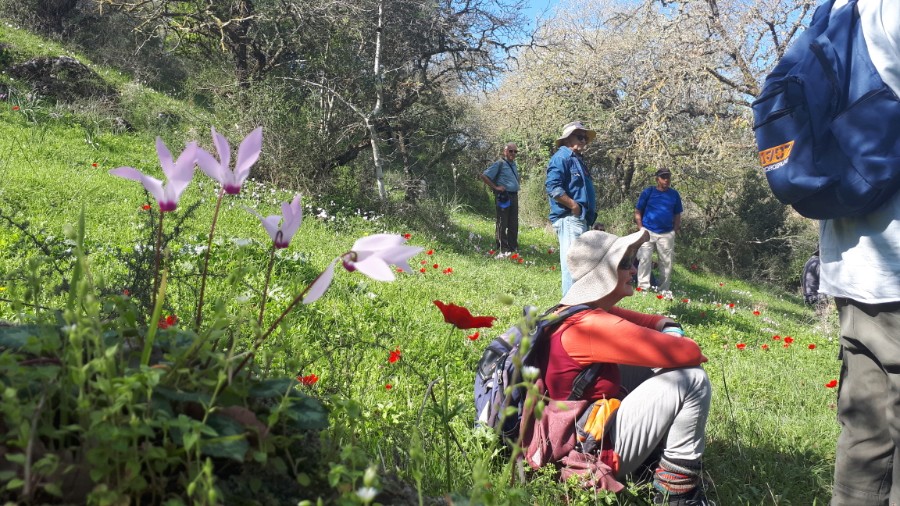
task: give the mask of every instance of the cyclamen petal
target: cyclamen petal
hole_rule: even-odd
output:
[[[334,259],[329,265],[324,272],[320,274],[310,287],[306,295],[303,300],[303,304],[309,304],[319,299],[327,290],[329,288],[334,276],[335,265],[339,259]]]
[[[250,208],[244,207],[247,211],[255,215],[259,219],[269,235],[273,240],[276,249],[282,249],[288,247],[292,238],[299,229],[302,221],[302,209],[300,204],[301,198],[298,194],[290,204],[286,203],[282,203],[282,208],[283,216],[271,215],[264,218],[257,212]]]
[[[355,252],[383,250],[392,246],[401,245],[405,243],[405,239],[401,236],[393,234],[375,234],[358,239],[350,249]]]
[[[377,256],[372,256],[362,261],[353,262],[352,265],[357,270],[369,277],[378,281],[394,281],[396,278],[389,266],[383,259]]]
[[[227,139],[216,131],[213,126],[211,133],[218,156],[218,160],[206,151],[198,148],[197,161],[201,168],[207,175],[220,183],[227,194],[237,194],[248,176],[251,166],[258,160],[262,145],[262,127],[258,127],[245,137],[238,148],[236,165],[234,171],[230,170],[231,158],[231,150]]]
[[[237,158],[234,173],[235,181],[239,187],[246,179],[249,174],[250,167],[258,161],[262,147],[262,127],[258,127],[245,137],[238,149]]]

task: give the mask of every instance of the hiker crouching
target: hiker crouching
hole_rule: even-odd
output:
[[[685,337],[681,326],[668,317],[640,313],[615,306],[622,298],[633,295],[634,258],[641,245],[649,239],[645,230],[623,237],[599,231],[587,231],[574,242],[567,259],[574,283],[560,301],[559,311],[571,306],[585,304],[593,308],[566,318],[552,333],[541,361],[538,389],[551,399],[539,421],[526,412],[523,442],[526,460],[534,469],[550,461],[561,465],[563,480],[574,473],[584,476],[588,485],[619,491],[624,487],[618,481],[644,465],[654,465],[653,484],[656,490],[655,503],[708,505],[701,482],[701,458],[705,448],[705,431],[711,396],[711,384],[700,364],[708,360],[694,341]],[[577,376],[588,373],[595,375],[593,381],[586,385],[578,400],[573,400],[572,391]],[[663,451],[658,463],[650,462],[658,448]]]

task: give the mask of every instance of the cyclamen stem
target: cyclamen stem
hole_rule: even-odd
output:
[[[250,352],[237,367],[233,374],[238,374],[249,361],[254,358],[256,352],[261,345],[293,308],[302,301],[304,297],[315,283],[324,273],[322,272],[299,294],[293,300],[283,311],[279,316],[270,326],[253,344]]]
[[[163,229],[163,220],[165,213],[160,210],[160,216],[155,252],[155,264],[153,293],[152,296],[151,307],[155,307],[159,288],[160,278],[159,280],[160,273],[161,253]]]
[[[202,320],[202,311],[203,307],[209,259],[211,254],[211,247],[218,216],[221,204],[225,191],[223,187],[220,191],[218,196],[210,230],[201,277],[201,284],[196,316],[195,321],[195,331],[199,333]]]
[[[276,249],[274,243],[273,244],[270,255],[270,259],[266,273],[266,276],[261,300],[260,311],[257,325],[262,326],[265,308],[267,300],[267,292],[273,267],[274,266],[275,254]]]

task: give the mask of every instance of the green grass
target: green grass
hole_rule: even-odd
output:
[[[306,220],[290,248],[278,252],[266,321],[270,323],[292,298],[358,237],[375,232],[411,233],[410,243],[428,250],[413,259],[414,273],[400,275],[394,283],[379,283],[339,268],[333,287],[320,301],[294,311],[265,345],[259,362],[270,376],[317,374],[319,381],[307,390],[330,403],[333,422],[322,443],[323,472],[342,466],[359,470],[373,463],[412,482],[410,451],[424,450],[421,465],[426,496],[444,493],[446,452],[437,405],[462,406],[450,424],[465,453],[451,449],[452,489],[460,497],[477,496],[494,503],[561,501],[564,494],[584,503],[607,503],[604,495],[589,495],[541,476],[523,488],[506,488],[501,459],[489,459],[490,446],[471,429],[473,368],[488,341],[516,321],[524,303],[547,308],[560,298],[555,238],[543,228],[522,231],[523,262],[493,259],[489,254],[493,224],[488,217],[455,211],[448,222],[413,230],[391,216],[365,220],[352,209],[333,208],[324,195],[317,201],[305,196]],[[672,300],[643,292],[621,302],[624,307],[676,317],[709,357],[706,367],[714,387],[705,464],[711,497],[721,505],[750,504],[810,505],[828,501],[836,437],[835,390],[823,386],[838,375],[836,316],[818,317],[795,295],[678,265],[674,275]],[[0,208],[48,243],[61,243],[64,229],[84,208],[92,269],[106,294],[128,290],[120,260],[138,241],[149,240],[145,195],[138,183],[107,175],[108,169],[127,164],[160,176],[151,134],[91,133],[71,117],[53,118],[47,106],[23,104],[17,112],[6,106],[0,114]],[[278,212],[277,204],[292,197],[293,190],[250,182],[238,198],[228,198],[223,206],[212,263],[208,307],[254,319],[268,254],[268,239],[257,220],[240,206],[254,207],[264,215]],[[200,206],[173,244],[173,283],[166,311],[189,322],[194,309],[200,253],[214,208],[216,186],[199,171],[179,210],[165,218],[172,221],[194,202]],[[0,319],[30,321],[39,312],[8,303],[25,292],[29,260],[38,250],[21,232],[2,221],[0,231],[0,307]],[[475,341],[444,323],[432,300],[450,301],[499,319],[494,329],[484,329]],[[173,152],[181,148],[189,132],[164,135]],[[61,306],[61,297],[48,289],[39,301],[50,308]],[[388,363],[389,352],[399,348],[403,357],[397,364]],[[648,493],[635,485],[628,503]],[[26,38],[7,28],[0,35]],[[196,139],[209,146],[206,130]],[[795,340],[784,348],[785,336]]]

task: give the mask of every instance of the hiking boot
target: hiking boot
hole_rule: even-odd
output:
[[[652,504],[657,505],[682,506],[716,506],[716,503],[706,498],[704,490],[701,486],[697,486],[690,492],[686,494],[670,495],[657,491],[653,498]]]

